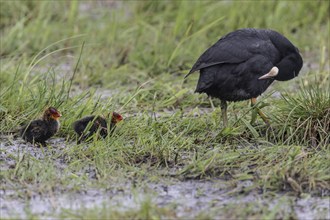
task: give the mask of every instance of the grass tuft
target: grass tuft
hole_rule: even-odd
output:
[[[277,126],[275,128],[276,136],[280,139],[283,144],[288,144],[292,143],[308,145],[313,147],[322,146],[327,146],[329,149],[330,137],[330,87],[320,88],[316,83],[308,87],[302,87],[295,96],[289,95],[283,95],[283,99],[277,106],[274,119]]]

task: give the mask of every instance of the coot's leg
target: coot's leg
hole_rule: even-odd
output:
[[[228,126],[227,111],[227,102],[225,100],[221,100],[221,108],[222,116],[224,127],[227,127]]]
[[[212,98],[210,97],[208,97],[211,105],[213,111],[215,109]]]
[[[257,107],[256,106],[257,110],[257,111],[260,116],[266,124],[268,126],[270,126],[270,123],[268,119],[262,111]],[[252,107],[255,106],[256,102],[257,102],[257,98],[251,98],[251,105]]]

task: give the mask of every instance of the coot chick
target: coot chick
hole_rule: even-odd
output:
[[[52,107],[48,107],[44,112],[42,119],[33,120],[28,124],[24,126],[20,129],[20,133],[23,139],[28,142],[33,143],[41,144],[41,145],[45,146],[45,141],[47,140],[54,135],[58,131],[60,126],[59,119],[62,115],[60,113],[56,108]]]
[[[107,118],[95,115],[87,116],[74,122],[73,124],[73,128],[78,135],[78,140],[77,142],[79,143],[88,139],[94,134],[98,132],[99,135],[103,138],[105,138],[108,134],[113,132],[114,129],[116,124],[122,120],[123,120],[123,117],[119,114],[115,112],[113,112],[113,113],[108,115]],[[110,123],[109,127],[110,131],[108,133],[108,126],[107,121],[109,121],[110,119]]]
[[[298,49],[285,37],[276,31],[265,29],[258,29],[249,28],[237,30],[226,35],[219,40],[201,55],[185,78],[192,73],[199,70],[200,74],[197,86],[195,92],[201,93],[205,93],[209,96],[221,99],[221,107],[224,126],[227,127],[228,123],[227,116],[227,101],[240,101],[250,99],[252,105],[256,105],[256,98],[264,92],[271,84],[274,80],[285,81],[292,79],[298,75],[303,65],[303,61]],[[267,118],[259,109],[258,112],[267,125],[269,125]]]

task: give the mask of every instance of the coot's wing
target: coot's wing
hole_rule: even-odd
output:
[[[107,136],[108,132],[107,133],[108,128],[107,127],[107,123],[105,119],[101,117],[98,117],[94,124],[96,125],[95,127],[95,131],[99,130],[100,135],[104,138]]]
[[[96,116],[94,115],[90,115],[92,116],[87,116],[81,119],[76,121],[73,123],[73,127],[75,131],[78,135],[81,135],[83,133],[87,126],[89,122],[92,122]]]
[[[190,71],[185,77],[198,70],[215,65],[226,63],[240,63],[245,61],[249,59],[253,55],[262,51],[270,52],[266,50],[271,50],[275,49],[275,48],[269,38],[266,34],[258,30],[252,29],[242,29],[237,31],[230,33],[222,38],[212,46],[203,53],[196,62]]]
[[[99,128],[101,129],[105,129],[107,128],[107,124],[105,119],[99,116],[91,115],[93,116],[87,116],[73,123],[73,127],[77,134],[81,135],[84,131],[88,135],[95,133]]]
[[[34,120],[36,121],[32,121],[29,127],[27,132],[32,136],[34,140],[39,140],[44,138],[44,137],[47,133],[47,129],[48,129],[44,122],[40,120]]]

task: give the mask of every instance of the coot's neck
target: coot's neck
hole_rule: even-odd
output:
[[[59,120],[56,120],[52,118],[51,118],[47,120],[43,120],[47,123],[49,129],[52,131],[56,132],[59,128],[60,126]]]
[[[116,124],[117,123],[112,120],[110,123],[110,128],[109,126],[110,132],[108,133],[111,133],[115,130]]]

